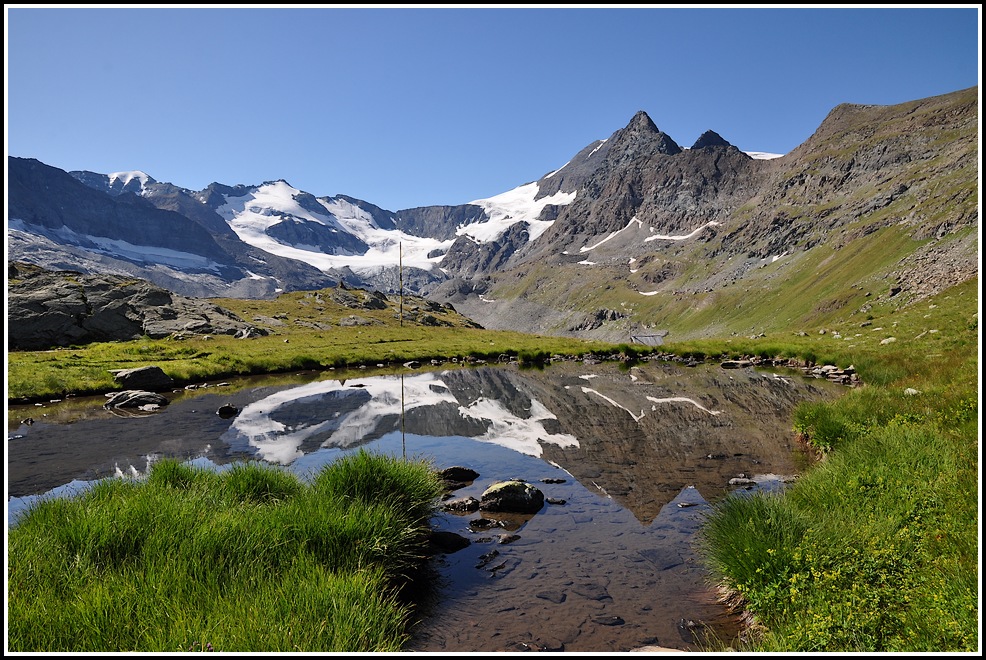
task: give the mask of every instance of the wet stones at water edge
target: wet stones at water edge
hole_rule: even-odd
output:
[[[469,468],[460,466],[453,466],[439,471],[439,476],[443,481],[447,491],[453,491],[464,487],[472,483],[479,475],[479,473]]]
[[[519,479],[514,479],[495,483],[486,489],[479,500],[471,496],[451,499],[451,492],[472,482],[480,475],[469,468],[455,466],[443,470],[438,473],[445,483],[447,488],[446,501],[441,507],[446,511],[458,514],[468,514],[480,510],[500,513],[534,515],[543,508],[545,501],[543,493],[533,485]],[[469,540],[453,533],[434,531],[430,541],[433,552],[446,553],[455,552],[470,544]],[[496,527],[508,527],[516,523],[480,517],[469,521],[469,527],[473,532],[486,530]],[[496,538],[498,544],[509,544],[519,539],[519,535],[506,533]]]
[[[469,468],[458,466],[442,469],[438,474],[445,484],[447,500],[443,507],[446,511],[459,512],[472,512],[478,510],[506,513],[535,514],[542,509],[545,503],[544,494],[536,486],[519,479],[514,479],[496,482],[487,488],[478,501],[473,497],[450,499],[452,491],[457,490],[470,484],[478,477],[479,473]]]
[[[469,539],[453,532],[438,530],[431,530],[428,541],[432,554],[450,554],[469,546],[471,543]]]
[[[462,513],[468,513],[478,511],[480,507],[480,501],[473,497],[469,496],[468,497],[452,499],[445,502],[443,506],[444,510],[451,512]]]

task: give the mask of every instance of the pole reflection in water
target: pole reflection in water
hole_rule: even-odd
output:
[[[405,393],[404,384],[404,375],[402,372],[401,377],[401,427],[402,449],[402,457],[406,462],[406,451],[405,428],[405,401],[404,397]]]

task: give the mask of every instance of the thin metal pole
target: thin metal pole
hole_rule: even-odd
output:
[[[403,280],[402,257],[402,242],[399,242],[399,281],[400,303],[400,310],[399,323],[400,327],[403,327],[403,317],[404,297]]]

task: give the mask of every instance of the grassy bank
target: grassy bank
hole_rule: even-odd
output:
[[[221,473],[164,460],[154,465],[144,483],[126,479],[103,480],[78,499],[57,498],[41,502],[8,532],[8,650],[16,652],[182,652],[186,651],[317,652],[399,651],[405,639],[409,608],[404,592],[424,560],[428,526],[443,485],[429,465],[359,452],[332,463],[307,483],[278,468],[243,463]]]
[[[831,328],[823,335],[689,342],[676,350],[718,354],[793,353],[856,368],[865,384],[835,402],[804,404],[795,411],[794,428],[825,458],[782,495],[728,498],[715,508],[702,534],[709,565],[724,591],[756,621],[743,651],[792,651],[889,652],[974,651],[979,649],[979,380],[977,282],[973,280],[925,302],[873,321],[872,328]]]
[[[307,370],[335,369],[382,365],[397,367],[410,360],[463,363],[469,360],[496,360],[504,354],[517,358],[529,355],[553,354],[574,355],[611,348],[609,344],[568,338],[542,337],[518,333],[470,328],[381,326],[363,329],[336,327],[315,332],[302,327],[290,327],[264,337],[237,339],[230,336],[198,337],[183,339],[143,339],[125,342],[107,342],[47,351],[20,351],[7,353],[7,402],[59,398],[71,393],[77,395],[96,394],[121,389],[110,370],[157,365],[179,385],[237,376]]]

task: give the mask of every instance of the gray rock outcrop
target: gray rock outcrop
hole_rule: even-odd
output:
[[[72,271],[49,271],[29,264],[9,263],[8,268],[8,350],[42,350],[101,341],[125,341],[147,336],[151,338],[186,335],[229,335],[246,337],[268,334],[244,321],[231,312],[205,300],[184,297],[139,279],[110,275],[86,275]]]

